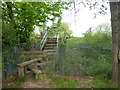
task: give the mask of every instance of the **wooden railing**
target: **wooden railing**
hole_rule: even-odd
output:
[[[37,62],[42,60],[42,58],[38,58],[36,59],[35,59],[21,63],[22,64],[17,64],[18,66],[18,72],[19,76],[24,76],[25,72],[25,68],[26,70],[25,66],[32,64],[36,62],[37,64]]]
[[[58,48],[60,36],[60,33],[58,31],[57,42],[57,48]]]
[[[40,43],[40,50],[42,51],[43,48],[47,39],[48,30],[47,32],[47,29]]]

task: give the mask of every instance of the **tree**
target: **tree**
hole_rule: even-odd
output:
[[[119,83],[118,81],[118,85],[120,88],[120,11],[118,13],[118,22],[119,20],[118,25],[118,49],[119,47],[118,56],[118,77],[119,75],[118,79]],[[118,6],[118,10],[120,10],[120,1],[119,0]]]
[[[119,66],[120,62],[119,64],[120,60],[120,57],[119,59],[120,55],[119,53],[120,49],[120,11],[119,13],[120,6],[120,2],[110,2],[111,13],[111,17],[112,21],[111,20],[112,26],[112,38],[113,48],[112,46],[113,50],[112,49],[113,53],[113,68],[112,66],[113,70],[112,77],[112,81],[114,84],[119,86],[120,88],[120,64]]]
[[[111,25],[107,23],[105,23],[98,25],[99,26],[92,28],[94,27],[90,27],[86,33],[84,35],[84,39],[87,41],[85,43],[89,45],[95,45],[99,46],[104,49],[111,50],[112,41],[111,37],[112,39],[111,29]]]
[[[4,47],[9,46],[20,45],[24,43],[28,43],[29,41],[30,36],[33,31],[34,31],[34,25],[44,27],[47,21],[49,20],[53,21],[53,22],[57,20],[57,18],[61,18],[62,11],[60,10],[65,9],[67,8],[66,4],[70,4],[69,3],[63,2],[3,2],[2,7],[2,19],[3,17],[2,23],[3,27],[2,28],[3,32],[2,37]],[[13,34],[14,36],[11,35]]]
[[[58,31],[59,32],[61,39],[62,37],[62,42],[65,42],[65,38],[68,37],[70,37],[72,33],[72,29],[71,31],[70,28],[68,24],[64,22],[60,23],[58,26],[58,23],[52,25],[49,30],[51,35],[49,36],[54,36],[58,35]]]

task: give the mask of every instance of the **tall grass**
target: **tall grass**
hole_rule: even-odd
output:
[[[55,72],[52,72],[57,74],[74,75],[102,75],[106,77],[107,78],[111,78],[112,64],[111,53],[106,51],[106,53],[102,53],[102,51],[98,50],[95,48],[91,47],[83,48],[81,50],[81,46],[80,46],[82,42],[81,38],[71,38],[67,40],[66,46],[64,46],[60,47],[60,49],[58,53],[58,55],[54,56],[57,58],[53,60],[53,71]]]

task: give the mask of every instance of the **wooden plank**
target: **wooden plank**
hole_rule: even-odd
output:
[[[43,52],[39,51],[25,51],[21,52],[16,53],[19,55],[20,53],[20,55],[23,54],[41,54]]]
[[[48,44],[44,45],[49,47],[50,46],[57,46],[57,44]]]
[[[36,80],[38,77],[42,72],[41,70],[36,69],[32,69],[30,70],[34,72],[32,73],[35,73]]]
[[[45,47],[44,50],[49,50],[50,49],[52,50],[56,47]]]
[[[18,66],[22,67],[35,62],[42,60],[42,58],[39,58],[35,59],[21,63],[22,64],[17,64]]]
[[[56,50],[44,50],[45,53],[52,52],[56,52]]]
[[[46,65],[46,63],[44,62],[42,63],[38,63],[35,65],[39,66]]]
[[[19,55],[18,58],[28,59],[29,57],[30,59],[37,58],[42,58],[47,56],[45,55]]]
[[[24,70],[25,71],[24,68],[25,67],[18,67],[18,75],[20,76],[24,76],[24,72],[25,74]]]

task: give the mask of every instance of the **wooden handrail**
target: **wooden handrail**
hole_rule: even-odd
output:
[[[43,48],[45,44],[47,37],[48,30],[47,32],[47,29],[40,43],[40,50],[42,51]]]
[[[60,36],[60,33],[58,31],[57,42],[57,48],[58,48]]]
[[[68,33],[67,31],[66,34],[70,37],[71,37]]]

